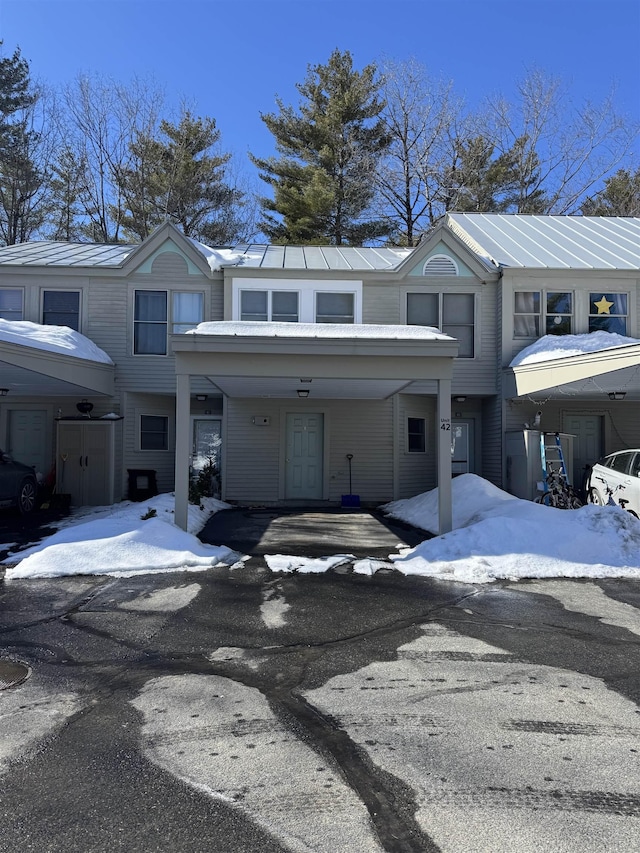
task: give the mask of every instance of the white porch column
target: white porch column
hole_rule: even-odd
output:
[[[452,476],[451,443],[452,438],[451,427],[451,379],[438,379],[438,388],[437,420],[438,436],[438,466],[437,464],[439,511],[439,535],[452,531]]]
[[[175,471],[175,524],[183,530],[187,530],[188,514],[189,468],[190,442],[190,376],[186,374],[177,374],[176,399]]]

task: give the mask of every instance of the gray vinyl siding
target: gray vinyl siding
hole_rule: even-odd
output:
[[[125,393],[123,403],[123,454],[122,477],[122,496],[126,499],[128,488],[128,469],[149,469],[155,471],[159,492],[169,492],[174,488],[175,480],[175,401],[173,397],[147,394]],[[140,415],[153,415],[166,416],[168,420],[168,451],[140,451],[139,446],[139,435]]]
[[[502,460],[503,441],[502,420],[502,398],[498,395],[485,398],[482,402],[482,434],[481,438],[482,460],[481,475],[500,488],[504,488],[505,483]]]
[[[223,496],[225,500],[247,503],[259,502],[274,503],[284,491],[285,472],[283,455],[285,444],[286,413],[298,411],[319,412],[324,413],[326,469],[323,476],[328,489],[327,500],[337,504],[349,490],[349,474],[347,453],[353,453],[352,468],[352,487],[365,503],[380,503],[393,499],[393,431],[392,427],[393,409],[391,401],[350,400],[340,401],[317,401],[303,407],[297,401],[267,400],[227,400],[224,445]],[[251,422],[254,416],[270,418],[270,424],[258,426]]]
[[[435,488],[437,484],[437,442],[438,438],[436,428],[436,400],[432,397],[400,394],[398,398],[398,421],[397,430],[398,452],[398,499],[409,498]],[[407,417],[424,417],[426,421],[426,453],[407,452]]]
[[[404,323],[400,313],[400,296],[397,284],[392,281],[378,282],[374,283],[364,280],[363,285],[363,304],[362,319],[365,324],[379,325]]]

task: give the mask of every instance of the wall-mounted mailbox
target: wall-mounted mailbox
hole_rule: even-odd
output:
[[[270,424],[270,416],[254,416],[251,418],[251,422],[256,425],[265,426]]]

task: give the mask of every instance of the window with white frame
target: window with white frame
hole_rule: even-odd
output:
[[[407,325],[429,326],[440,329],[444,333],[456,338],[459,342],[459,358],[473,358],[475,353],[475,297],[473,293],[451,293],[413,292],[407,294]]]
[[[354,324],[354,293],[326,292],[316,292],[316,301],[315,322],[320,323],[337,323]]]
[[[140,290],[135,292],[134,301],[134,354],[167,355],[167,291]]]
[[[42,296],[42,325],[66,326],[80,332],[80,291],[44,290]]]
[[[241,277],[232,279],[232,319],[242,321],[320,323],[362,323],[362,281],[294,279],[274,279]]]
[[[200,292],[184,292],[174,291],[172,294],[172,324],[171,328],[173,334],[183,334],[188,331],[193,329],[203,321],[204,317],[204,294]]]
[[[23,293],[22,289],[16,289],[0,288],[0,319],[12,321],[19,321],[23,320]]]
[[[294,290],[263,290],[249,289],[240,291],[240,320],[246,321],[299,322],[299,293]]]
[[[407,417],[406,430],[406,447],[408,453],[426,453],[426,419],[421,417]]]
[[[572,292],[552,291],[519,291],[514,294],[514,338],[529,338],[538,337],[542,334],[554,334],[561,335],[573,333],[574,325],[574,296]]]
[[[149,451],[168,450],[168,434],[169,422],[168,417],[157,415],[140,415],[140,433],[139,438],[140,450],[145,451]]]
[[[588,332],[605,331],[622,335],[627,335],[627,311],[628,299],[626,293],[612,293],[592,292],[590,295]]]

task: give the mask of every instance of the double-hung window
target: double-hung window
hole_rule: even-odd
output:
[[[514,306],[514,338],[538,338],[542,334],[554,334],[561,335],[573,333],[574,321],[574,315],[573,292],[542,291],[519,291],[515,293]]]
[[[18,321],[23,320],[23,291],[20,289],[8,289],[2,288],[0,291],[0,319],[12,321]]]
[[[80,293],[76,291],[45,290],[43,294],[42,321],[43,325],[66,326],[76,331],[80,331]]]
[[[297,291],[259,290],[250,290],[242,290],[240,294],[240,317],[241,321],[280,322],[299,322],[299,295]]]
[[[155,415],[140,415],[140,450],[168,450],[168,417]]]
[[[419,417],[407,417],[407,427],[406,442],[407,452],[412,453],[426,453],[426,422],[425,418]]]
[[[166,291],[137,290],[134,296],[134,354],[167,355],[167,299],[168,295]]]
[[[589,319],[589,332],[600,331],[605,331],[622,335],[627,335],[627,294],[619,293],[611,293],[591,292],[590,296]]]
[[[456,338],[459,342],[459,349],[458,358],[473,358],[475,353],[475,299],[472,293],[421,293],[407,293],[407,325],[429,326],[440,329],[444,333]]]

